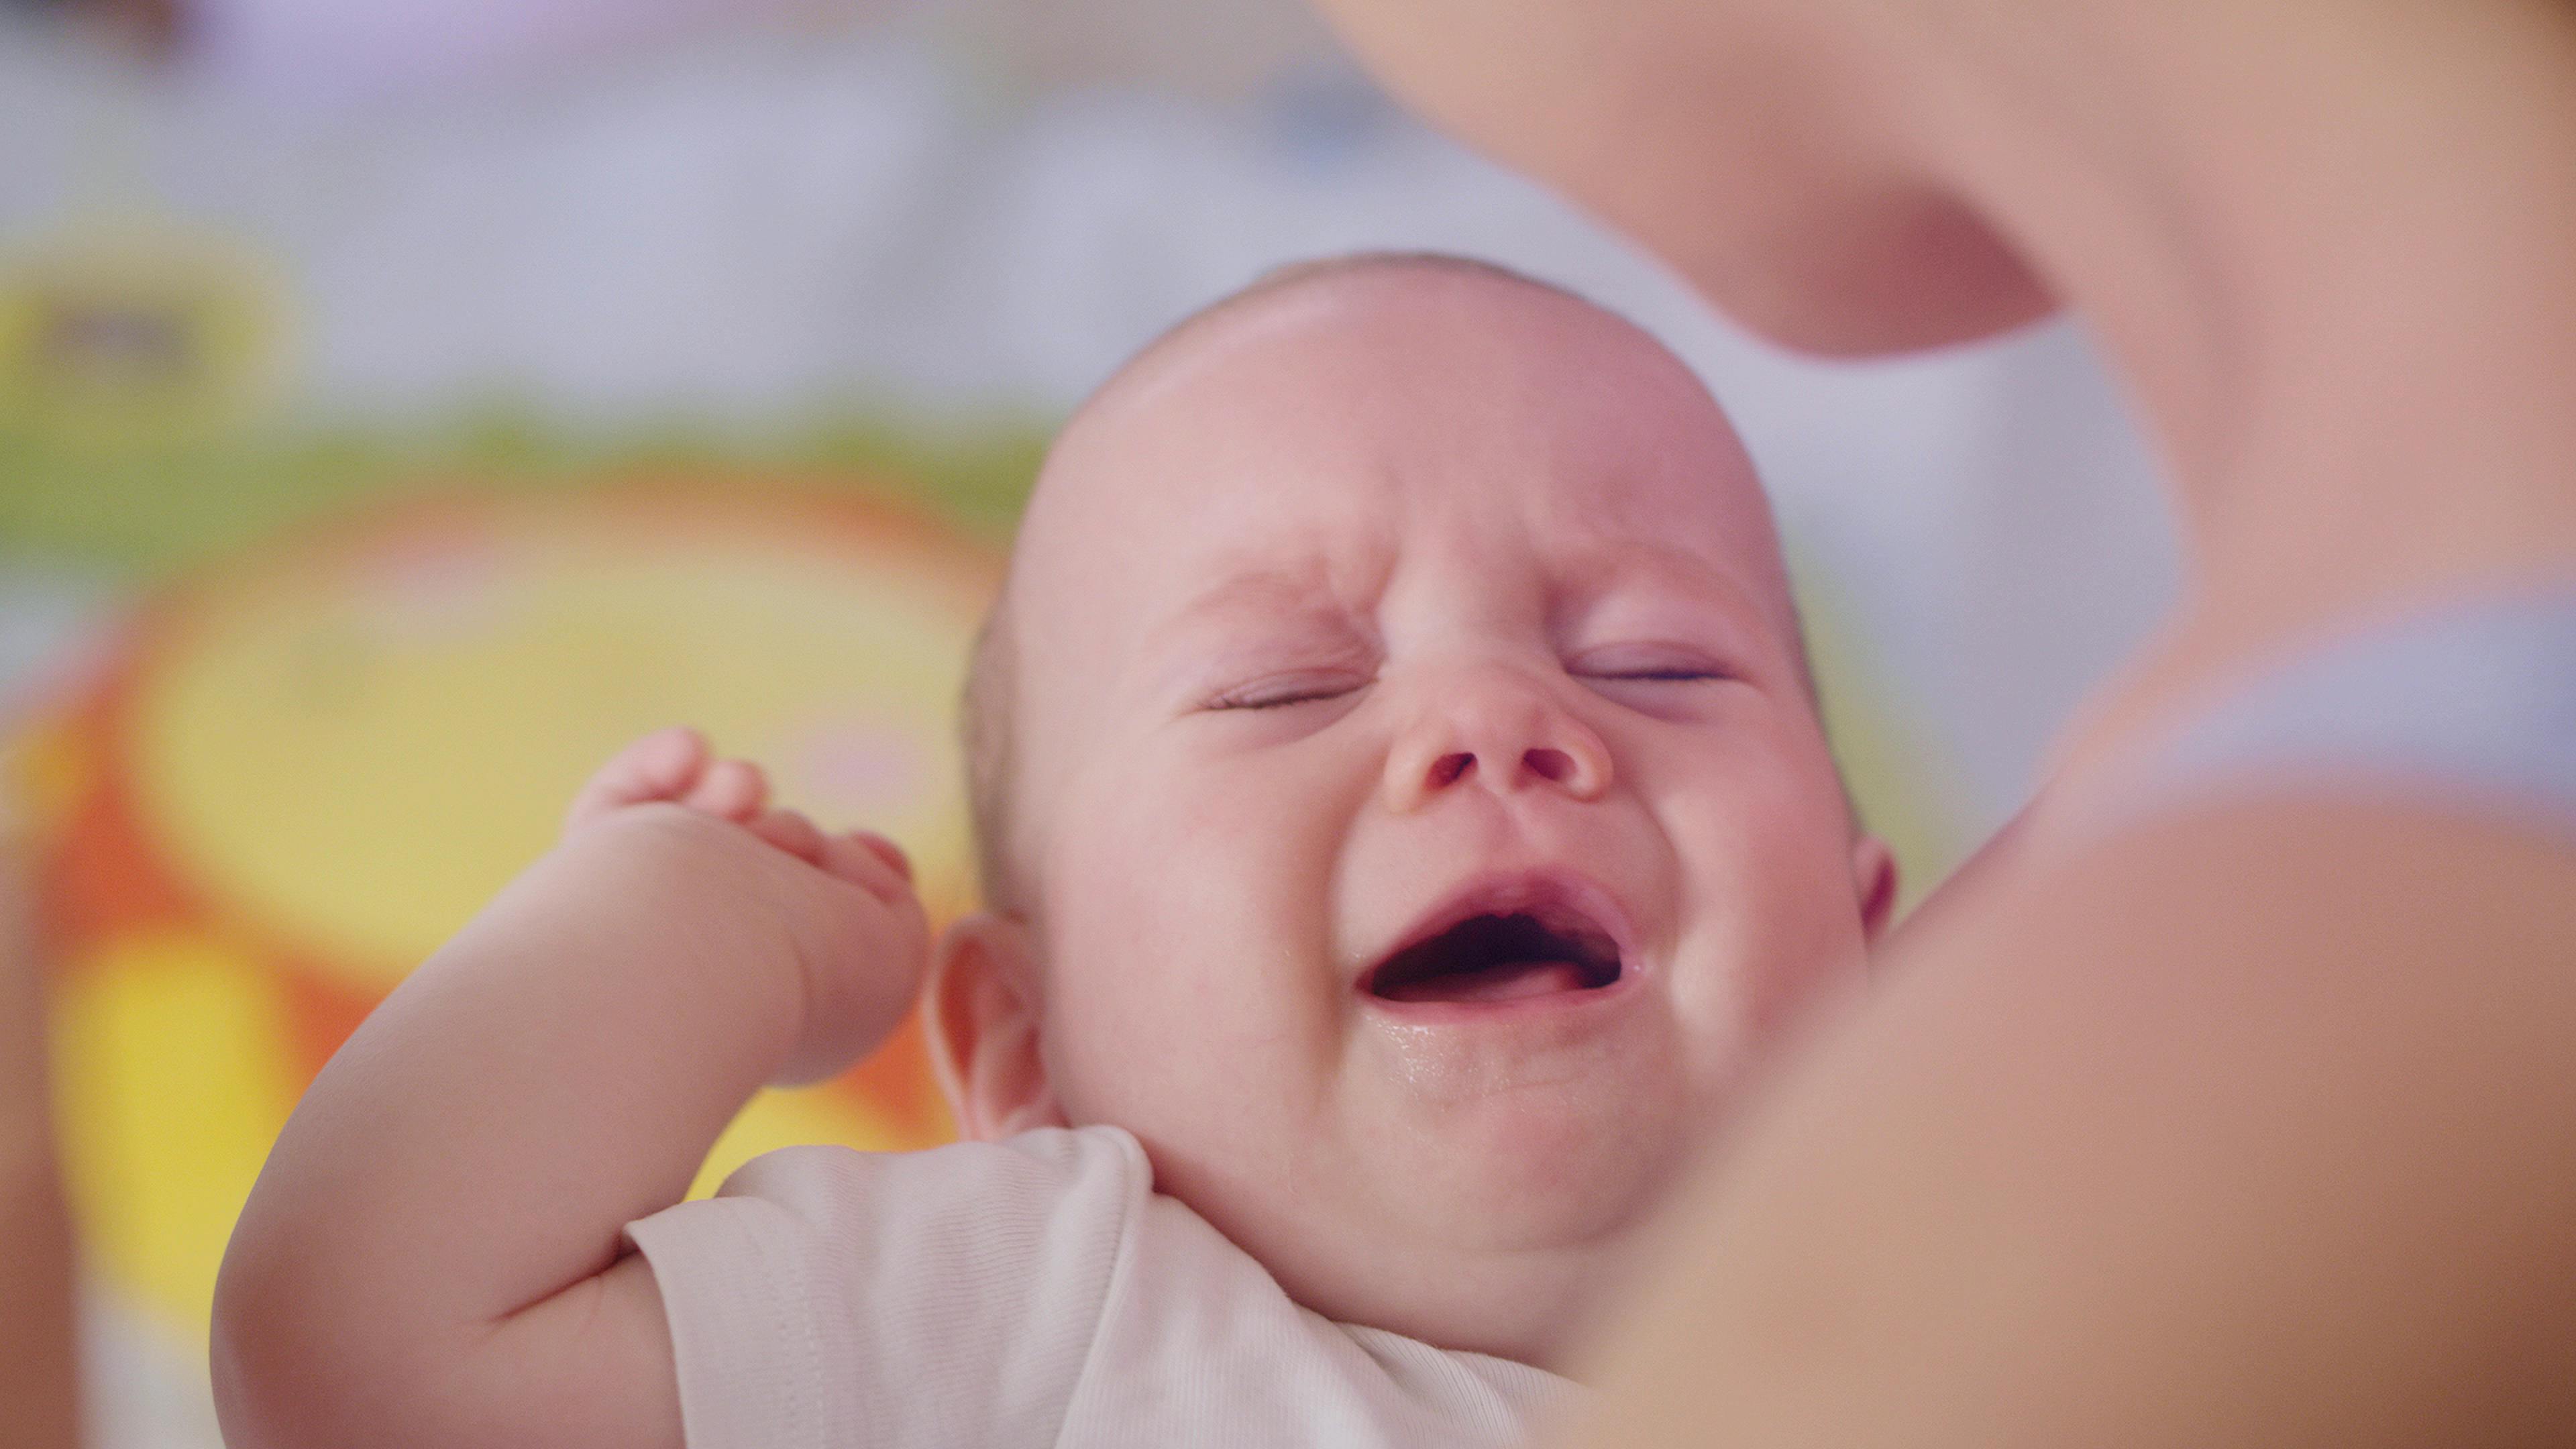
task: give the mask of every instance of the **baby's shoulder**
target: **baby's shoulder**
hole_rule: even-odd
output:
[[[1152,1172],[1138,1141],[1122,1128],[1097,1126],[1038,1129],[995,1142],[960,1142],[912,1152],[874,1152],[841,1145],[806,1145],[778,1149],[751,1160],[726,1179],[717,1197],[763,1201],[825,1233],[880,1232],[899,1225],[937,1230],[947,1207],[972,1205],[982,1231],[988,1232],[1022,1213],[1058,1218],[1087,1208],[1113,1219],[1132,1215],[1151,1191]]]
[[[649,1263],[665,1305],[692,1442],[1053,1443],[1143,1223],[1152,1180],[1137,1140],[1116,1128],[1081,1128],[899,1154],[812,1145],[769,1152],[736,1171],[713,1199],[680,1204],[629,1226],[628,1235]],[[756,1425],[756,1432],[717,1432],[716,1422]]]

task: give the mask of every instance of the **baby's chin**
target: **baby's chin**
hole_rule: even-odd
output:
[[[1350,1146],[1359,1150],[1340,1164],[1358,1179],[1329,1186],[1307,1177],[1289,1191],[1230,1202],[1186,1201],[1264,1264],[1298,1303],[1338,1321],[1386,1328],[1442,1347],[1482,1352],[1562,1370],[1561,1352],[1624,1281],[1689,1155],[1667,1121],[1631,1123],[1632,1134],[1559,1111],[1496,1113],[1471,1131],[1446,1139],[1392,1133]]]
[[[1469,1051],[1427,1064],[1420,1050],[1389,1052],[1389,1093],[1359,1128],[1356,1155],[1381,1177],[1372,1194],[1408,1235],[1446,1238],[1493,1251],[1540,1251],[1618,1238],[1649,1220],[1722,1111],[1700,1099],[1668,1045],[1620,1033],[1575,1049],[1514,1058]]]

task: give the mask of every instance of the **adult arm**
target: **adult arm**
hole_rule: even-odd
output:
[[[1935,916],[1893,957],[1885,993],[1805,1062],[1690,1211],[1688,1243],[1605,1359],[1612,1412],[1578,1442],[1622,1446],[1725,1440],[1774,1446],[2337,1446],[2494,1445],[2560,1442],[2576,1419],[2576,1076],[2563,1067],[2576,1027],[2576,905],[2564,843],[2437,811],[2283,796],[2171,817],[2032,870],[1999,871]]]
[[[32,1449],[71,1449],[78,1441],[78,1390],[74,1296],[74,1241],[62,1193],[48,1094],[45,993],[30,923],[18,844],[0,803],[0,1245],[0,1368],[0,1404],[6,1404],[10,1442]]]

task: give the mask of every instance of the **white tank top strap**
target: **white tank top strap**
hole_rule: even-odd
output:
[[[2089,834],[2196,804],[2290,791],[2428,802],[2522,822],[2562,834],[2576,846],[2576,582],[2563,588],[2422,607],[2401,618],[2324,639],[2231,689],[2185,720],[2116,780],[2043,805],[2044,835]]]

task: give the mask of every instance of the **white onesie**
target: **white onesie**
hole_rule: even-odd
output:
[[[627,1227],[654,1272],[671,1325],[687,1444],[697,1449],[843,1449],[847,1446],[1240,1446],[1501,1445],[1519,1443],[1581,1393],[1571,1381],[1524,1364],[1331,1321],[1292,1302],[1264,1268],[1179,1201],[1155,1193],[1142,1147],[1124,1130],[1096,1125],[900,1155],[818,1146],[770,1152],[733,1174],[716,1198],[677,1205]]]

